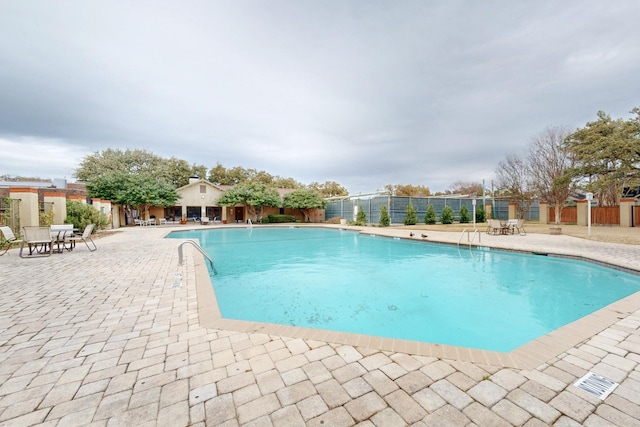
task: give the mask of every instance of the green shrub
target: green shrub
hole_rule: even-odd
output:
[[[386,206],[382,206],[380,210],[380,220],[379,225],[382,227],[386,227],[390,225],[390,219],[388,211]]]
[[[67,200],[66,204],[67,206],[67,216],[65,223],[72,224],[82,232],[86,226],[91,223],[95,224],[95,229],[103,229],[108,225],[109,221],[107,216],[97,210],[93,206],[77,201],[73,201]]]
[[[454,220],[454,211],[452,207],[447,205],[443,209],[441,213],[441,223],[444,224],[452,224]]]
[[[366,226],[367,224],[367,216],[363,209],[359,208],[356,216],[356,220],[354,224],[360,226]]]
[[[273,215],[268,215],[266,223],[283,223],[296,222],[296,220],[295,216],[291,215],[281,214],[271,214]],[[263,221],[264,223],[264,219],[263,217]]]
[[[477,224],[478,223],[484,223],[486,220],[486,212],[483,207],[478,207],[476,210],[476,214],[475,215]]]
[[[411,203],[410,203],[406,209],[405,212],[404,225],[415,225],[418,221],[417,213],[415,209]]]
[[[466,205],[463,205],[460,210],[460,223],[469,223],[471,220],[471,216],[469,212],[469,210]]]
[[[425,224],[436,224],[436,213],[434,208],[433,205],[429,204],[428,203],[425,215]]]

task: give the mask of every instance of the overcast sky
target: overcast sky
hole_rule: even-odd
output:
[[[388,184],[427,185],[433,192],[447,189],[457,180],[491,183],[497,163],[509,153],[519,153],[548,126],[582,127],[602,110],[617,118],[630,118],[629,110],[640,105],[640,4],[637,0],[493,1],[345,1],[341,0],[165,1],[70,1],[0,0],[0,174],[73,179],[74,170],[85,155],[108,148],[146,149],[161,157],[176,157],[198,165],[253,168],[306,183],[336,181],[354,194],[374,191]]]

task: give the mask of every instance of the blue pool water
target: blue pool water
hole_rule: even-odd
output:
[[[352,231],[315,228],[257,228],[234,228],[170,233],[170,237],[199,239],[201,245],[214,260],[218,274],[212,280],[221,313],[226,318],[283,324],[499,351],[510,351],[549,332],[640,290],[640,277],[586,262],[517,253],[460,248],[453,246],[364,235]]]

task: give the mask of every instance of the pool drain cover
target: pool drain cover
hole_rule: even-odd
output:
[[[603,400],[619,385],[613,381],[598,375],[592,372],[590,372],[578,380],[574,385],[579,388]]]

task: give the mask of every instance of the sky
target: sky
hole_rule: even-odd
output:
[[[389,184],[423,185],[433,192],[448,190],[456,181],[491,183],[498,163],[510,154],[523,154],[530,142],[550,126],[582,128],[601,110],[616,118],[630,118],[630,109],[640,106],[640,4],[637,0],[495,1],[256,0],[198,1],[0,0],[0,174],[75,180],[73,173],[84,156],[107,149],[144,149],[164,158],[175,157],[197,165],[251,168],[304,183],[336,181],[353,194],[373,192]]]

